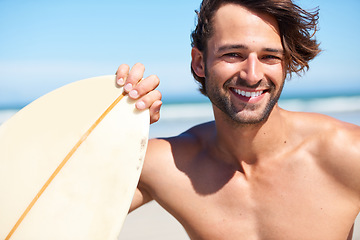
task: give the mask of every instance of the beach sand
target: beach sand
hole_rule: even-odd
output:
[[[155,202],[151,202],[129,214],[124,223],[123,228],[120,235],[118,239],[121,240],[186,240],[190,239],[181,225],[177,221],[177,220],[170,215]]]

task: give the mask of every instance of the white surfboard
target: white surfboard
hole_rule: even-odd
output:
[[[132,100],[122,94],[122,88],[116,87],[115,76],[105,76],[78,81],[60,88],[36,100],[20,111],[0,127],[0,240],[115,240],[120,232],[138,182],[148,141],[149,121],[149,111],[137,111]]]

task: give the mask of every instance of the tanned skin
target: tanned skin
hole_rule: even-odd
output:
[[[193,240],[280,240],[330,240],[351,239],[351,230],[360,207],[360,126],[345,123],[323,115],[312,113],[291,112],[280,108],[277,104],[285,79],[283,49],[276,20],[270,15],[255,13],[237,4],[225,4],[218,9],[214,17],[214,34],[208,41],[207,59],[197,48],[192,48],[192,66],[197,75],[206,78],[206,90],[213,105],[215,121],[196,126],[176,137],[165,139],[154,139],[150,141],[140,181],[131,206],[131,211],[152,200],[156,201],[179,221]]]

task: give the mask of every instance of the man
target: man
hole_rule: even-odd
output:
[[[167,139],[155,139],[150,141],[140,181],[131,206],[131,211],[154,199],[181,223],[191,238],[196,240],[273,239],[330,240],[351,239],[353,223],[360,209],[360,128],[319,114],[291,112],[281,109],[277,104],[286,76],[294,72],[298,73],[309,67],[307,63],[319,53],[318,45],[310,31],[316,27],[317,12],[311,13],[306,12],[287,0],[203,0],[199,14],[198,26],[193,34],[192,71],[201,86],[201,90],[212,102],[215,121],[196,126],[178,136]],[[142,78],[143,65],[136,65],[130,72],[125,64],[118,69],[118,79],[132,78],[133,83]],[[146,105],[152,109],[153,121],[157,120],[160,106],[159,95],[150,91]],[[148,91],[132,89],[130,84],[127,89],[134,98]]]

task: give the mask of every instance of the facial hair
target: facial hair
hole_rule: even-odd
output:
[[[211,102],[227,116],[230,121],[237,125],[251,125],[260,124],[266,121],[279,99],[284,85],[284,80],[277,90],[274,83],[263,79],[254,85],[250,86],[248,84],[245,80],[232,78],[225,82],[222,88],[218,88],[214,83],[216,83],[216,79],[212,79],[206,70],[205,82],[206,80],[206,91],[207,95]],[[243,103],[239,106],[238,102],[236,106],[231,100],[230,93],[229,85],[234,83],[236,81],[236,86],[256,89],[264,87],[270,95],[270,99],[265,104],[264,110],[255,117],[246,117],[241,113],[245,111],[249,112],[254,112],[258,109],[262,107],[264,103],[260,104],[247,103]]]

